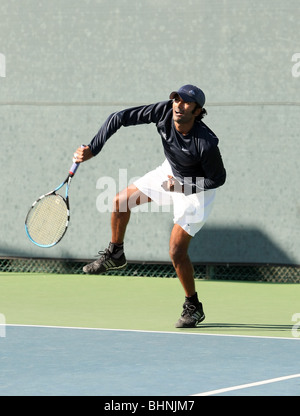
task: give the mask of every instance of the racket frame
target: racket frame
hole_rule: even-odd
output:
[[[68,195],[71,181],[74,175],[80,164],[80,163],[73,162],[68,175],[64,181],[61,184],[51,191],[41,196],[34,202],[29,210],[25,220],[25,230],[28,237],[30,241],[39,247],[44,248],[49,248],[59,243],[65,234],[67,230],[70,220],[70,212],[69,197]],[[28,218],[31,211],[40,200],[50,195],[58,195],[55,193],[65,185],[66,183],[66,188],[65,197],[59,194],[58,194],[64,201],[66,205],[67,209],[67,219],[64,232],[58,240],[53,243],[49,244],[41,244],[36,242],[30,235],[28,230],[27,223]],[[81,146],[84,147],[84,145]]]

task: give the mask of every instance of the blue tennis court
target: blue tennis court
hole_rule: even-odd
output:
[[[299,348],[298,339],[256,337],[191,333],[72,328],[7,325],[5,337],[0,338],[1,362],[0,385],[0,395],[45,396],[94,396],[160,396],[221,395],[245,395],[296,396],[300,395],[300,365],[297,359]]]

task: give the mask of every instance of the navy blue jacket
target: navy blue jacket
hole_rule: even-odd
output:
[[[195,122],[193,127],[187,135],[183,135],[176,130],[173,119],[172,100],[131,108],[111,114],[100,129],[89,145],[94,156],[98,154],[107,140],[122,126],[126,127],[135,125],[155,123],[158,131],[161,137],[165,155],[171,166],[174,177],[182,184],[192,189],[192,193],[199,192],[205,190],[216,188],[224,184],[226,179],[226,173],[218,146],[219,141],[215,134],[200,120]]]

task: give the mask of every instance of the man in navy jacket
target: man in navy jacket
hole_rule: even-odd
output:
[[[205,96],[202,90],[193,85],[186,85],[171,93],[168,101],[126,109],[110,115],[88,146],[77,149],[74,155],[76,162],[81,163],[97,155],[110,137],[121,127],[155,123],[163,145],[165,160],[162,165],[143,176],[118,194],[115,198],[111,218],[111,240],[109,246],[96,261],[83,267],[84,273],[95,274],[102,274],[109,270],[123,268],[127,264],[123,246],[127,224],[130,218],[131,209],[138,205],[153,201],[160,205],[172,205],[174,212],[174,224],[170,238],[170,257],[185,293],[185,300],[182,313],[176,325],[177,328],[194,327],[205,319],[202,303],[198,299],[195,284],[193,266],[188,255],[188,249],[191,239],[202,227],[211,211],[217,188],[225,183],[226,173],[218,146],[219,139],[201,120],[205,114]]]

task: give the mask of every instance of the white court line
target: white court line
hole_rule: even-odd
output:
[[[248,388],[250,387],[254,387],[258,386],[277,382],[291,379],[300,377],[300,373],[298,374],[290,375],[266,380],[247,384],[239,385],[227,388],[209,391],[192,395],[190,396],[207,396],[224,393],[231,391]]]
[[[291,337],[281,337],[267,336],[245,335],[223,334],[202,333],[194,332],[188,332],[184,330],[176,332],[174,331],[163,331],[149,330],[127,329],[101,328],[95,327],[82,327],[64,326],[42,325],[20,324],[6,324],[6,327],[22,327],[41,328],[64,329],[82,330],[99,331],[106,331],[127,332],[150,333],[164,334],[185,335],[207,336],[216,337],[223,337],[246,338],[271,339],[282,340],[295,340],[300,342],[300,338]]]

